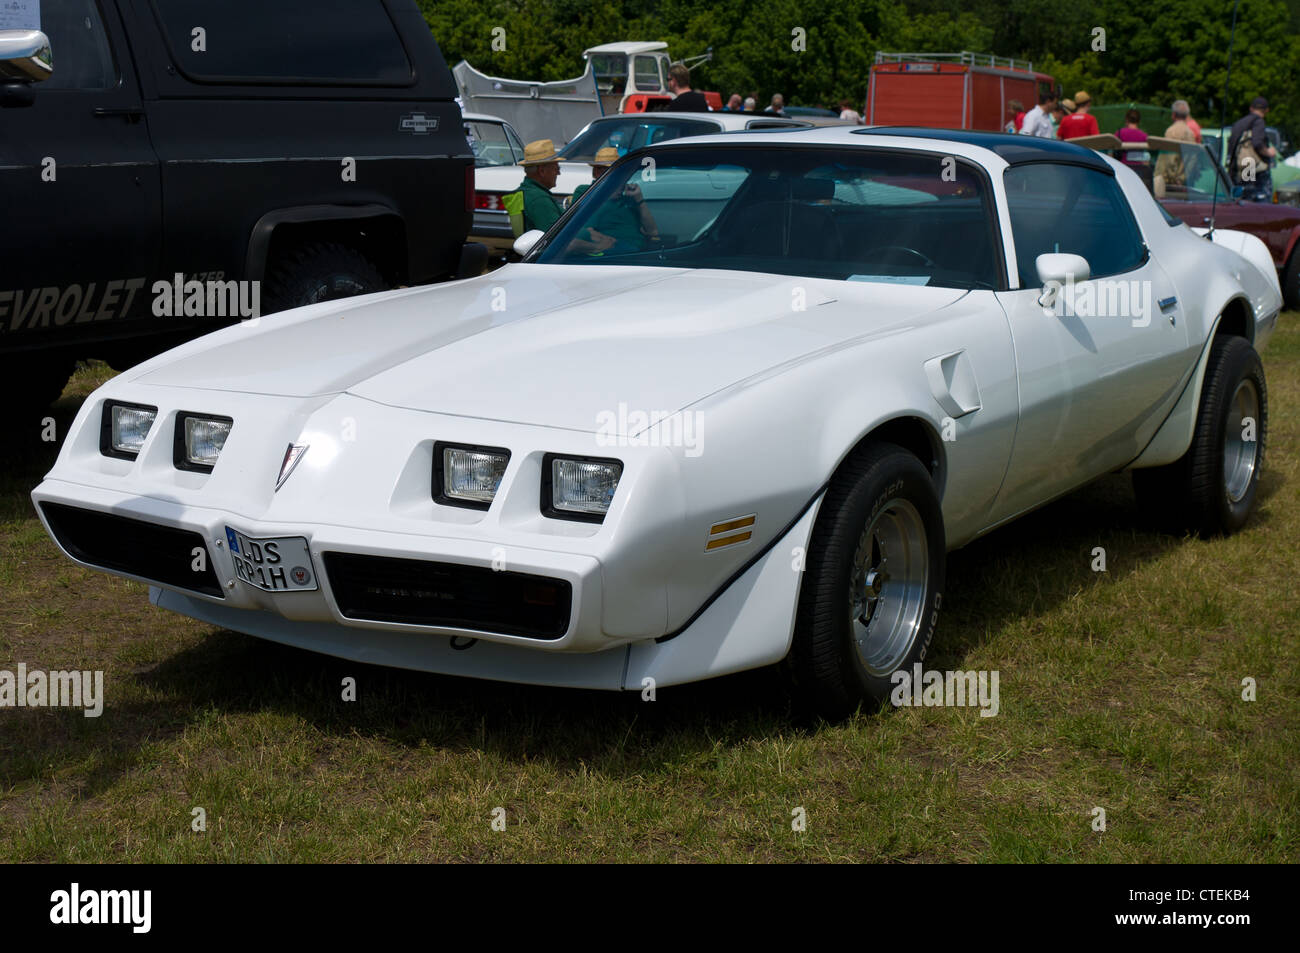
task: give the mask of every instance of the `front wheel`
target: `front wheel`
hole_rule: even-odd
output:
[[[271,269],[266,281],[263,311],[268,314],[326,301],[385,290],[388,286],[375,264],[354,247],[331,242],[319,242],[298,246],[286,254]]]
[[[864,704],[874,707],[887,698],[894,687],[893,675],[923,661],[935,630],[944,580],[946,552],[942,513],[931,476],[915,456],[893,444],[879,443],[868,447],[846,462],[828,488],[812,533],[797,610],[793,645],[786,663],[799,703],[831,720],[842,719]]]
[[[1246,338],[1222,335],[1213,341],[1191,445],[1182,458],[1166,466],[1133,471],[1134,488],[1141,506],[1153,512],[1172,530],[1190,529],[1205,537],[1230,534],[1244,526],[1253,508],[1264,461],[1268,419],[1267,390],[1262,361]]]

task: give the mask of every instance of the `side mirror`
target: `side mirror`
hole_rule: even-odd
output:
[[[1045,308],[1054,307],[1062,286],[1088,280],[1090,276],[1090,266],[1087,260],[1079,255],[1063,253],[1053,253],[1036,256],[1036,269],[1039,280],[1043,286],[1043,291],[1038,300],[1039,304]]]
[[[52,54],[48,38],[40,30],[0,30],[0,80],[9,79],[28,81],[40,81],[48,78],[53,73]]]
[[[524,233],[516,239],[513,244],[513,250],[522,257],[527,255],[528,253],[544,235],[543,231],[537,229],[533,229]]]
[[[1244,195],[1244,186],[1240,185],[1233,185],[1231,188],[1231,197],[1234,199],[1241,199]]]

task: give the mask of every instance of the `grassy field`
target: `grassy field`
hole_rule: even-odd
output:
[[[104,669],[107,706],[97,720],[71,710],[0,709],[0,861],[890,861],[1295,862],[1300,859],[1300,547],[1300,314],[1290,313],[1264,356],[1270,384],[1271,434],[1259,512],[1246,531],[1230,539],[1205,542],[1154,534],[1136,509],[1127,478],[1110,477],[950,556],[942,623],[927,668],[999,670],[1002,711],[984,719],[977,708],[900,708],[834,725],[793,722],[774,673],[765,671],[659,692],[658,699],[510,686],[367,667],[277,646],[150,608],[144,587],[80,569],[59,556],[32,513],[28,494],[53,459],[55,446],[33,439],[7,450],[0,487],[0,669]],[[61,432],[106,368],[80,371],[54,412]],[[342,702],[340,684],[346,675],[358,679],[358,701]],[[1106,548],[1107,573],[1090,568],[1096,545]],[[1256,679],[1258,700],[1242,701],[1241,682]],[[206,810],[207,831],[190,829],[195,807]],[[795,809],[805,809],[806,830],[792,830]],[[1092,829],[1097,806],[1105,810],[1106,831]],[[504,808],[505,830],[491,827],[497,807]]]

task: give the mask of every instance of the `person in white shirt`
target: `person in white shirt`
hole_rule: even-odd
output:
[[[1055,130],[1051,118],[1051,112],[1057,100],[1056,94],[1049,92],[1040,95],[1040,104],[1026,114],[1021,130],[1021,134],[1036,136],[1044,138],[1054,138]]]

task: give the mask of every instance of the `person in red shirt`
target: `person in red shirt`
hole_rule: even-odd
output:
[[[1004,131],[1010,133],[1019,133],[1022,127],[1025,114],[1025,109],[1022,103],[1017,99],[1013,99],[1008,102],[1007,115],[1013,117],[1004,125]]]
[[[1099,135],[1099,128],[1096,118],[1090,115],[1091,98],[1086,91],[1080,90],[1074,98],[1076,108],[1074,112],[1068,115],[1061,121],[1058,131],[1058,138],[1065,140],[1086,136]]]

